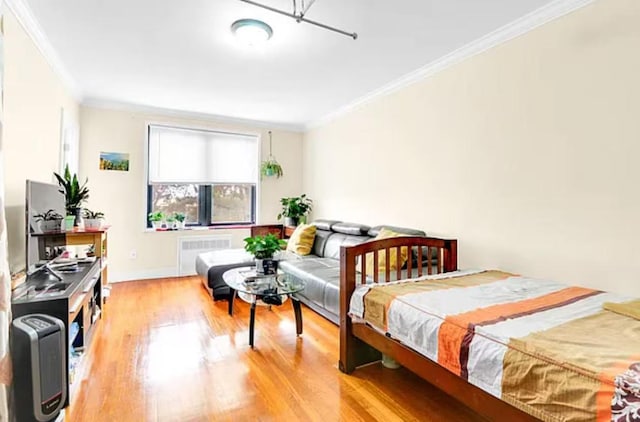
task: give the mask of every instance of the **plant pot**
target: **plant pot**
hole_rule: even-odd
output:
[[[62,228],[62,219],[58,219],[54,220],[50,220],[40,221],[40,228],[42,232],[60,231]]]
[[[153,229],[161,229],[164,223],[163,221],[153,221],[151,222]]]
[[[256,265],[256,273],[261,274],[265,273],[264,272],[263,259],[259,259],[257,258],[255,259]]]
[[[102,224],[102,220],[100,219],[87,219],[89,218],[85,219],[84,220],[85,229],[91,229],[95,230],[100,229]]]
[[[277,274],[278,264],[278,260],[276,260],[271,258],[269,259],[263,259],[262,262],[262,266],[264,274],[267,275],[273,274],[273,275]]]
[[[185,223],[184,221],[180,222],[181,221],[175,221],[173,224],[173,228],[179,230],[181,230],[185,228]]]
[[[76,221],[76,217],[73,215],[69,215],[64,218],[65,225],[65,229],[66,231],[70,231],[73,230],[75,219]]]
[[[298,219],[294,217],[284,217],[284,225],[290,227],[294,227],[298,225]]]
[[[74,226],[79,226],[81,223],[83,219],[82,218],[82,213],[83,209],[82,207],[72,208],[72,213],[71,213],[75,218],[74,222]]]

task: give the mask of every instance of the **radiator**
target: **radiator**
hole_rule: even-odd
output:
[[[190,236],[178,238],[178,276],[196,275],[195,263],[197,255],[201,253],[216,250],[227,249],[231,248],[231,235],[210,235],[206,236]]]

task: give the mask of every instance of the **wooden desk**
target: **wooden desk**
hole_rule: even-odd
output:
[[[102,264],[101,272],[103,285],[108,284],[107,271],[107,234],[108,226],[100,229],[78,229],[76,228],[72,231],[62,231],[38,233],[33,233],[30,235],[38,238],[38,244],[39,252],[41,257],[45,256],[45,249],[50,246],[69,245],[77,246],[80,245],[93,245],[96,257],[99,258]]]
[[[296,226],[284,226],[284,238],[287,239],[291,237],[291,236],[294,232],[296,228]]]

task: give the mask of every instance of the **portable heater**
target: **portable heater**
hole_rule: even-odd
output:
[[[13,322],[12,334],[13,338],[12,355],[13,359],[16,414],[18,422],[45,422],[54,420],[63,408],[67,396],[66,385],[65,325],[61,320],[44,314],[31,314],[16,318]]]

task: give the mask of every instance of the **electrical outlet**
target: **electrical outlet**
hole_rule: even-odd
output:
[[[137,257],[137,250],[135,249],[133,249],[131,250],[129,255],[130,259],[136,259]]]

